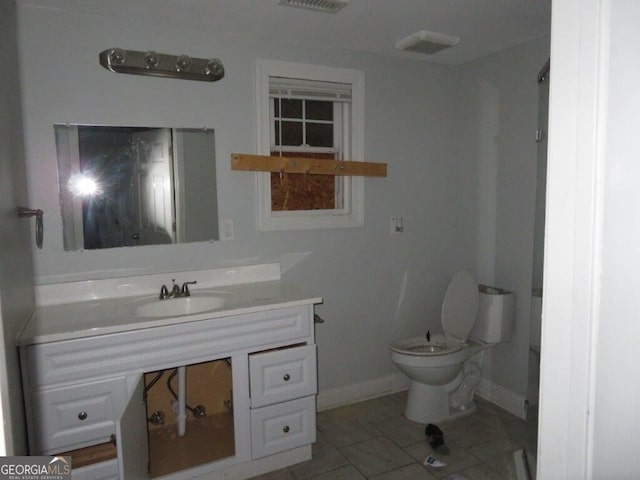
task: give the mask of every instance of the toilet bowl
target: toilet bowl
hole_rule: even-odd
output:
[[[453,338],[447,338],[443,335],[431,335],[431,341],[427,341],[425,337],[412,337],[391,345],[391,357],[396,366],[410,378],[420,382],[435,385],[446,385],[455,380],[461,368],[461,364],[476,353],[482,350],[483,345],[475,342],[461,343]]]
[[[403,339],[390,345],[392,362],[411,380],[405,415],[408,419],[421,423],[438,422],[474,412],[473,394],[480,378],[479,353],[495,344],[510,340],[513,326],[514,293],[492,287],[479,286],[472,275],[464,270],[455,274],[448,287],[442,303],[441,316],[442,334],[429,334]]]

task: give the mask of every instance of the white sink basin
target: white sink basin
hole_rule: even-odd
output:
[[[142,317],[165,317],[191,315],[222,308],[227,302],[227,297],[222,294],[202,295],[167,299],[163,300],[155,299],[139,305],[132,310],[135,316]]]

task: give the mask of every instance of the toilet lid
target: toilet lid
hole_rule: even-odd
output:
[[[443,300],[441,314],[441,322],[444,332],[455,337],[464,343],[466,341],[475,323],[478,310],[479,297],[478,286],[473,276],[465,271],[461,271],[455,274],[447,289]]]

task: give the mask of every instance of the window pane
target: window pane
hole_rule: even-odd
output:
[[[278,117],[279,116],[283,118],[302,118],[302,100],[282,99],[277,99],[277,97],[274,101],[275,105],[275,116]],[[281,108],[282,115],[279,114]]]
[[[333,102],[325,101],[320,101],[306,100],[306,118],[313,120],[333,120]]]
[[[333,124],[328,124],[310,123],[312,122],[306,124],[306,143],[311,146],[333,147]]]
[[[284,122],[274,121],[275,135],[275,145],[299,146],[303,144],[302,126],[302,122]],[[282,126],[282,144],[280,137],[280,123]]]

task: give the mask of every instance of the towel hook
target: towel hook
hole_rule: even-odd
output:
[[[24,207],[18,207],[18,216],[21,218],[29,218],[35,215],[36,219],[35,224],[35,228],[36,244],[39,249],[42,249],[43,245],[43,210],[39,209],[31,209]]]

